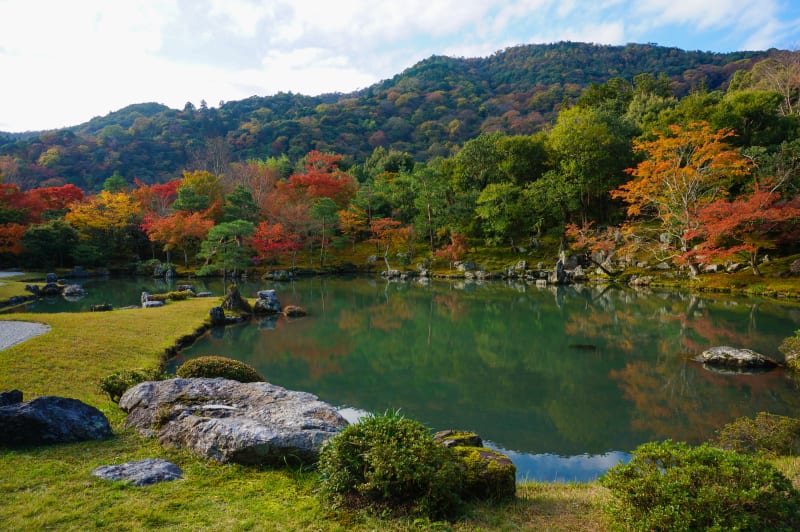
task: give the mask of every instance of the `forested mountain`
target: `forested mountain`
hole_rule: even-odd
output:
[[[564,103],[574,103],[586,88],[616,78],[631,85],[636,76],[646,72],[665,81],[675,96],[682,97],[694,88],[725,89],[737,70],[746,70],[776,51],[718,54],[649,45],[606,46],[569,43],[512,47],[484,58],[430,57],[388,80],[351,94],[330,94],[312,97],[289,93],[222,103],[216,108],[188,103],[181,111],[155,103],[136,104],[71,128],[26,135],[0,133],[0,169],[4,182],[17,184],[23,189],[72,183],[88,191],[98,191],[109,176],[117,173],[129,182],[159,183],[176,178],[184,168],[207,169],[216,162],[287,156],[293,163],[312,150],[337,152],[352,162],[362,162],[379,146],[408,153],[419,161],[451,156],[464,142],[484,132],[534,133],[553,123]]]

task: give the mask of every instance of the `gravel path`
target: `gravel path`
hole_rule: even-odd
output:
[[[43,334],[49,331],[50,327],[46,325],[38,323],[17,321],[0,321],[0,351],[39,335]]]
[[[15,321],[0,321],[0,351],[39,335],[43,334],[49,331],[50,327],[46,325],[38,323]],[[22,274],[24,272],[14,271],[0,271],[0,278],[9,277]]]

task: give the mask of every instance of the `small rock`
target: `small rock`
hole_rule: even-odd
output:
[[[92,471],[92,475],[104,479],[114,481],[124,481],[136,486],[152,485],[160,482],[176,480],[183,478],[182,470],[176,465],[166,460],[160,459],[146,459],[117,465],[99,466]]]
[[[302,307],[294,305],[288,305],[284,310],[284,315],[288,317],[301,317],[307,315],[307,311]]]
[[[446,447],[462,446],[479,447],[483,447],[483,442],[479,435],[473,432],[461,431],[450,429],[435,433],[433,437],[435,441]]]

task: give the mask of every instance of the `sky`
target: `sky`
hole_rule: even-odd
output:
[[[690,50],[722,52],[776,48],[800,50],[800,0],[789,0],[327,0],[0,0],[0,131],[22,132],[73,126],[134,103],[155,102],[182,109],[188,101],[199,107],[201,99],[214,108],[221,102],[288,92],[310,95],[358,90],[393,76],[429,56],[482,57],[515,45],[567,41],[603,44],[650,43]]]

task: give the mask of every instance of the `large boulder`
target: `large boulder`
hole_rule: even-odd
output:
[[[18,446],[41,445],[104,439],[113,435],[108,419],[99,410],[76,399],[50,396],[39,397],[27,402],[22,402],[21,394],[14,394],[14,399],[20,398],[19,402],[3,401],[9,403],[0,407],[0,446],[14,447]]]
[[[287,463],[311,463],[316,461],[322,444],[348,424],[332,405],[319,401],[313,394],[288,390],[265,382],[243,383],[225,379],[193,378],[141,383],[125,392],[119,402],[120,408],[129,414],[125,425],[138,429],[143,433],[156,435],[162,445],[187,448],[204,457],[225,463],[283,465]]]
[[[282,307],[280,302],[274,289],[262,290],[257,293],[258,297],[253,307],[253,312],[258,315],[269,315],[281,313]]]
[[[694,360],[710,366],[717,366],[729,368],[759,368],[768,369],[779,365],[779,362],[749,349],[740,348],[736,348],[728,346],[715,346],[704,351],[697,357]]]

